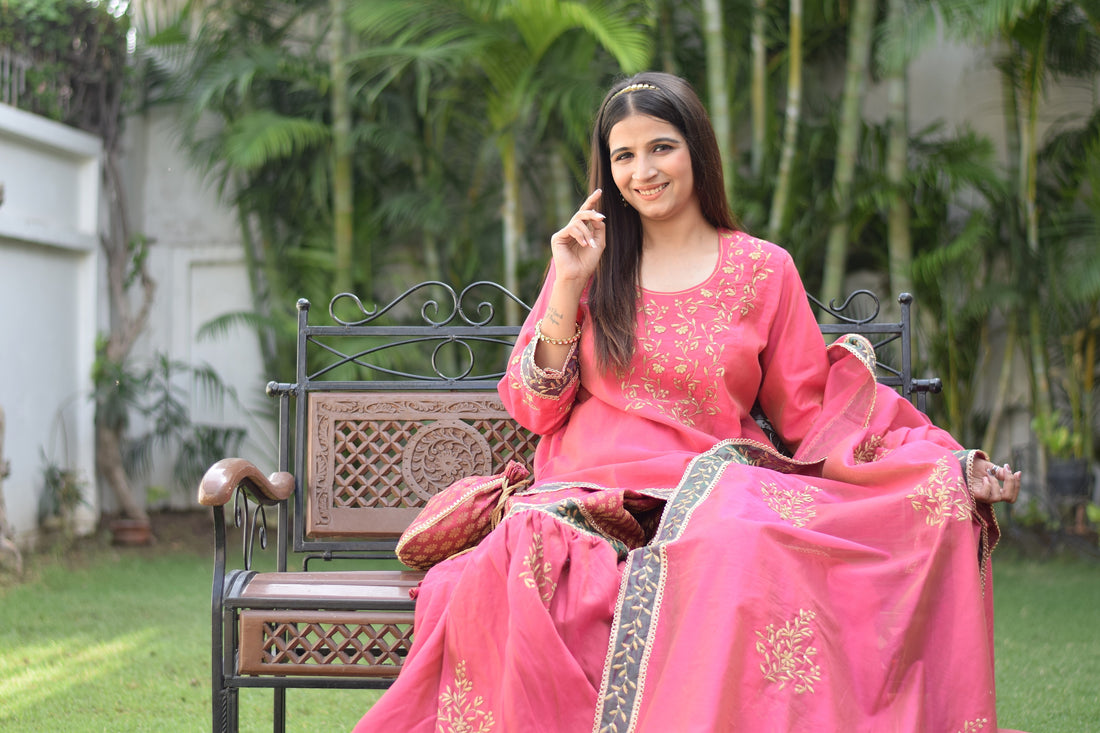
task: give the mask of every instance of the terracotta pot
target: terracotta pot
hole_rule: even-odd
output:
[[[151,524],[148,520],[140,520],[122,518],[113,520],[109,523],[113,544],[127,546],[142,546],[152,544],[154,540]]]

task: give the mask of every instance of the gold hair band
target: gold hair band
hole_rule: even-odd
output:
[[[625,93],[631,92],[644,89],[658,91],[659,87],[646,83],[636,83],[627,86],[615,93],[611,98],[611,100]]]

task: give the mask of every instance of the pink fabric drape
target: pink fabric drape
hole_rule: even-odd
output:
[[[433,567],[419,590],[414,648],[398,681],[361,720],[355,731],[518,731],[891,731],[919,733],[996,730],[989,554],[997,534],[989,507],[975,504],[965,482],[968,453],[894,392],[875,383],[865,341],[852,337],[826,349],[787,253],[744,234],[726,232],[716,273],[698,288],[674,294],[643,293],[639,311],[639,350],[627,375],[610,375],[596,370],[588,330],[579,347],[579,379],[568,372],[533,372],[528,344],[543,301],[537,302],[499,391],[510,411],[527,427],[545,435],[535,460],[536,486],[514,497],[508,517],[476,549]],[[748,412],[757,397],[796,456],[790,461],[772,450]]]

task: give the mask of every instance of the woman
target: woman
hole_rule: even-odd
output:
[[[535,486],[513,498],[507,518],[474,550],[434,566],[419,589],[414,648],[397,682],[362,720],[356,731],[965,731],[996,730],[989,556],[998,534],[990,503],[1017,499],[1020,475],[960,446],[893,391],[875,383],[865,341],[847,338],[826,349],[793,262],[783,249],[737,231],[725,200],[718,148],[704,109],[687,82],[667,74],[644,73],[614,85],[601,106],[592,135],[591,195],[551,241],[553,258],[545,284],[517,343],[499,394],[516,420],[542,436],[535,460]],[[788,460],[773,448],[748,412],[758,402],[795,456]]]

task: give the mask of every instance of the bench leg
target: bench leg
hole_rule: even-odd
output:
[[[237,688],[226,688],[221,690],[215,690],[213,697],[213,730],[217,733],[237,733],[239,725],[238,692]]]
[[[279,687],[273,690],[273,733],[285,733],[286,692],[286,688]]]

